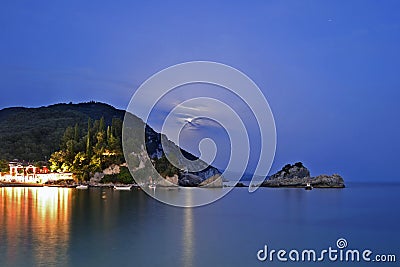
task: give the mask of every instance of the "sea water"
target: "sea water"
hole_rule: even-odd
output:
[[[227,195],[214,203],[199,208],[176,208],[156,201],[140,190],[124,191],[94,188],[83,190],[45,187],[39,188],[0,188],[0,266],[326,266],[399,266],[400,256],[400,184],[350,184],[344,189],[316,189],[309,191],[303,189],[261,188],[252,194],[245,188],[235,188]],[[315,250],[319,258],[321,251],[330,247],[339,251],[337,244],[338,239],[345,239],[347,246],[341,251],[352,250],[371,250],[374,255],[396,255],[396,262],[359,261],[331,260],[326,255],[322,261],[295,261],[288,258],[289,251]],[[256,255],[267,246],[276,253],[262,261]],[[285,249],[287,261],[279,261],[276,252]],[[169,194],[180,194],[178,189]]]

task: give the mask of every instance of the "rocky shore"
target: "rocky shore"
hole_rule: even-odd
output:
[[[260,185],[262,187],[295,187],[304,188],[308,184],[315,188],[344,188],[345,186],[343,178],[339,174],[327,175],[323,174],[315,177],[311,177],[310,172],[301,162],[298,162],[293,165],[289,164],[285,165],[280,171],[271,176]]]
[[[219,174],[215,174],[212,176],[206,179],[201,179],[203,178],[199,176],[194,174],[188,173],[180,173],[178,182],[179,186],[188,187],[197,187],[214,188],[218,188],[223,187],[223,180],[221,175]]]
[[[281,170],[266,179],[259,187],[267,187],[278,188],[282,187],[293,188],[305,188],[308,184],[315,188],[344,188],[345,184],[343,178],[338,174],[328,175],[324,174],[314,177],[310,176],[310,172],[300,161],[292,165],[290,164],[285,165]],[[204,178],[193,173],[180,173],[179,175],[175,175],[172,177],[168,177],[165,179],[165,183],[159,183],[158,186],[165,187],[177,186],[188,187],[219,188],[223,187],[223,178],[220,173],[216,173],[210,177]],[[0,187],[13,186],[48,186],[71,187],[76,187],[79,183],[72,182],[74,183],[50,184],[46,184],[6,183],[0,183]],[[112,188],[123,184],[117,183],[101,183],[101,177],[96,177],[83,184],[90,186],[91,187]],[[247,187],[244,183],[238,182],[234,187]],[[139,187],[134,183],[132,184],[128,184],[134,187]]]

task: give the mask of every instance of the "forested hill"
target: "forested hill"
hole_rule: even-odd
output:
[[[150,164],[154,164],[155,168],[163,177],[172,176],[187,168],[183,163],[183,157],[190,160],[198,159],[193,155],[180,149],[172,142],[167,139],[165,144],[169,147],[169,151],[182,151],[181,157],[176,153],[176,158],[181,166],[179,170],[167,160],[162,144],[161,139],[166,137],[156,132],[150,127],[146,125],[145,135],[143,135],[144,121],[129,113],[127,124],[129,131],[136,133],[124,140],[129,143],[131,151],[125,161],[122,150],[122,127],[125,111],[116,109],[108,104],[91,102],[77,104],[59,104],[38,108],[9,108],[0,110],[0,172],[8,171],[7,160],[14,160],[27,161],[33,163],[50,165],[51,170],[55,171],[74,172],[79,179],[87,180],[95,173],[103,170],[114,164],[121,164],[128,160],[137,177],[147,177]],[[205,165],[206,169],[195,174],[205,179],[219,173],[217,169],[211,166]],[[144,139],[146,140],[145,149],[141,143]]]
[[[16,159],[30,161],[44,161],[49,159],[51,154],[60,148],[61,140],[67,127],[74,127],[76,124],[85,129],[90,117],[92,121],[99,120],[103,117],[106,124],[111,125],[113,119],[119,119],[122,121],[125,113],[123,110],[119,110],[107,104],[95,102],[87,102],[89,103],[71,104],[57,104],[45,107],[35,108],[25,108],[19,107],[0,110],[0,159],[11,160]]]

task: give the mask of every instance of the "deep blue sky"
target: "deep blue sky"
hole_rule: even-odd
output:
[[[0,5],[0,85],[1,91],[0,108],[12,106],[40,106],[60,102],[103,101],[122,109],[126,107],[134,90],[151,75],[171,65],[191,60],[209,60],[228,64],[244,72],[258,84],[268,100],[276,120],[278,143],[274,171],[286,163],[301,160],[310,168],[313,174],[340,172],[348,181],[400,180],[396,170],[398,163],[400,126],[398,117],[400,113],[400,28],[400,1],[240,1],[184,1],[180,2],[152,1],[103,1],[2,1]]]

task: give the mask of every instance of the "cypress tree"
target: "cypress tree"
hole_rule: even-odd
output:
[[[104,117],[101,117],[99,125],[99,131],[97,132],[104,132],[105,130],[105,128]]]
[[[88,158],[90,158],[92,153],[91,152],[92,149],[91,144],[91,120],[89,117],[88,122],[87,136],[86,145],[86,154]]]
[[[77,142],[79,142],[79,128],[78,123],[76,123],[74,129],[74,140]]]
[[[107,126],[107,144],[109,144],[111,136],[111,127],[109,126]]]

